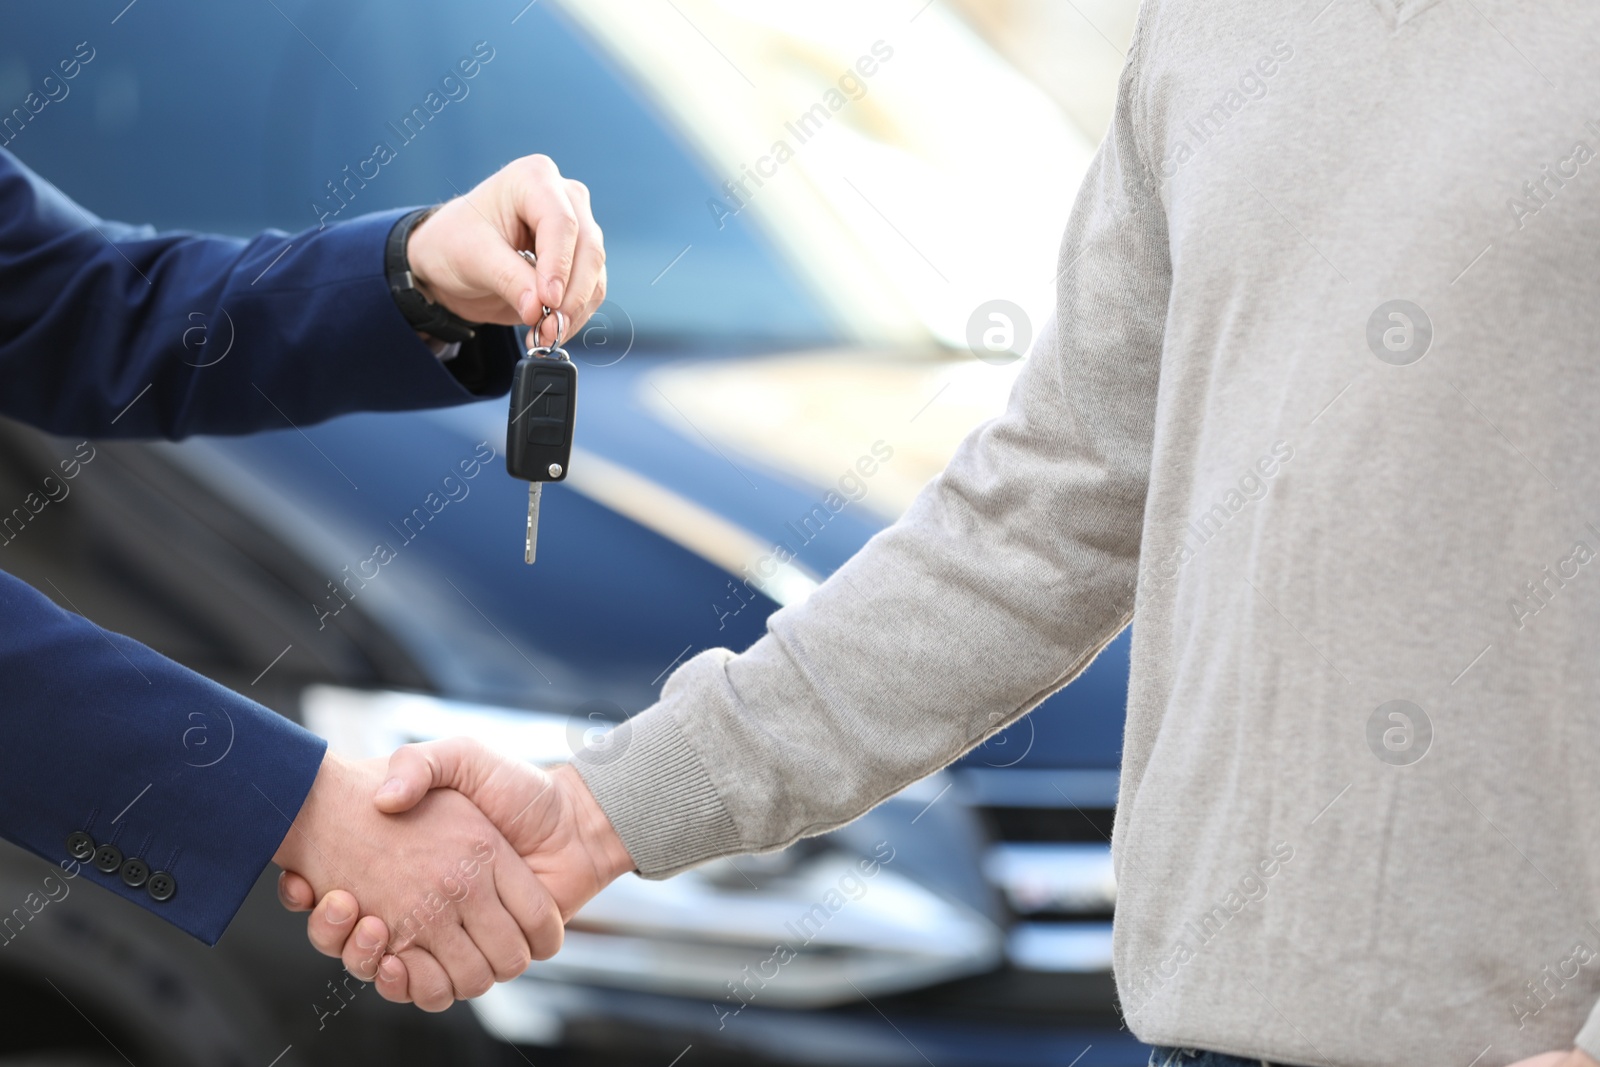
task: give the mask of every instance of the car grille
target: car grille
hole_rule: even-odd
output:
[[[1004,910],[998,918],[1008,923],[1005,964],[992,972],[889,998],[875,998],[875,1004],[892,1017],[899,1011],[944,1019],[1045,1028],[1070,1033],[1074,1027],[1122,1030],[1111,970],[1111,925],[1116,896],[1109,851],[1118,780],[1116,770],[1055,770],[1017,767],[997,768],[968,766],[953,769],[954,792],[977,815],[989,833],[981,868]]]
[[[1046,770],[1027,768],[965,768],[959,778],[972,806],[987,823],[992,836],[983,863],[985,877],[1003,899],[1012,919],[1007,938],[1007,962],[1018,971],[1066,974],[1107,974],[1111,967],[1111,923],[1116,896],[1110,841],[1118,772],[1107,770]]]

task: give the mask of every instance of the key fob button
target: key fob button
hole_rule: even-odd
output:
[[[564,432],[564,426],[561,420],[540,419],[531,421],[525,439],[531,444],[546,446],[557,446],[561,444]]]

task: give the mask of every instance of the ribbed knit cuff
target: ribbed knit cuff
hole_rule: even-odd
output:
[[[573,763],[636,863],[641,877],[663,879],[709,860],[746,851],[737,830],[697,752],[677,726],[668,708],[658,706],[617,727],[604,754],[579,753]]]
[[[1597,1003],[1575,1039],[1575,1046],[1581,1049],[1592,1057],[1600,1060],[1600,1003]]]

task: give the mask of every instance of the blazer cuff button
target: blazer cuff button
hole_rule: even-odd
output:
[[[66,840],[66,847],[68,854],[71,858],[80,862],[88,862],[94,855],[97,847],[91,835],[82,831],[77,831],[70,834]]]
[[[152,898],[158,902],[164,902],[172,898],[176,892],[176,880],[169,872],[157,871],[150,875],[146,885],[147,891]]]
[[[126,860],[121,866],[120,875],[123,882],[129,887],[136,888],[145,884],[151,873],[147,863],[142,859],[135,857]]]
[[[93,859],[94,866],[103,873],[110,874],[116,872],[123,864],[123,855],[115,845],[105,844],[99,847],[94,854]]]

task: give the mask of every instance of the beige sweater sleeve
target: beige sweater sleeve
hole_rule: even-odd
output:
[[[1081,188],[1060,252],[1057,307],[1020,375],[1003,416],[975,431],[899,522],[876,537],[803,603],[774,613],[765,636],[740,656],[718,648],[692,658],[667,681],[660,701],[625,725],[602,761],[579,759],[580,771],[646,877],[664,877],[718,856],[775,849],[837,827],[1004,728],[1083,670],[1131,618],[1148,477],[1170,270],[1163,209],[1135,138],[1137,39],[1123,78],[1116,118]]]

